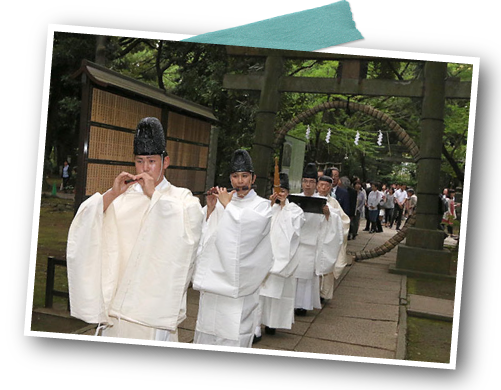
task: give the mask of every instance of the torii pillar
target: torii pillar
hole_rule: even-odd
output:
[[[424,76],[424,91],[421,118],[420,152],[417,171],[418,175],[417,193],[418,201],[416,212],[416,224],[407,230],[406,243],[398,246],[397,258],[395,267],[390,267],[390,272],[402,274],[421,276],[450,276],[451,253],[443,248],[444,235],[442,231],[438,229],[439,219],[438,208],[439,182],[441,163],[441,152],[444,127],[445,86],[447,63],[435,62],[426,62]]]
[[[276,115],[279,109],[280,101],[279,83],[283,73],[283,68],[284,62],[283,57],[271,55],[266,58],[263,82],[260,95],[259,109],[256,115],[256,126],[253,144],[251,152],[250,152],[257,178],[256,180],[257,188],[256,192],[261,196],[265,196],[269,182],[269,175],[272,167],[274,146],[273,145],[275,136],[274,131],[275,127]]]

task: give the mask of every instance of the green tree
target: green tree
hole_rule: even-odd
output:
[[[80,67],[82,59],[93,58],[95,50],[95,43],[96,37],[92,35],[55,32],[53,42],[52,61],[47,122],[45,154],[45,172],[44,177],[50,173],[55,173],[68,156],[76,157],[80,110],[80,82],[70,76]]]
[[[228,157],[235,148],[249,148],[253,142],[256,112],[259,104],[259,93],[254,91],[228,91],[222,89],[224,75],[229,72],[247,74],[261,73],[264,69],[264,59],[260,57],[229,57],[224,46],[187,43],[124,37],[105,37],[106,67],[212,109],[219,121],[219,138],[216,182],[225,185],[228,180]],[[336,109],[310,117],[291,131],[291,135],[304,138],[307,126],[311,128],[311,136],[307,143],[307,161],[336,164],[341,167],[343,175],[360,177],[365,180],[377,178],[389,181],[398,180],[404,175],[410,181],[415,180],[413,164],[405,162],[411,156],[398,142],[394,134],[379,121],[362,113]],[[82,59],[93,59],[96,48],[96,36],[87,35],[55,33],[47,135],[46,157],[55,154],[56,164],[61,164],[64,157],[75,153],[77,139],[80,92],[79,82],[70,76],[79,67]],[[370,105],[390,115],[419,145],[420,99],[314,94],[284,93],[281,97],[281,105],[277,120],[277,128],[298,114],[323,102],[339,99]],[[443,180],[461,182],[466,148],[469,102],[449,101],[446,107],[444,146]],[[406,81],[422,78],[424,63],[413,61],[382,61],[362,61],[361,76],[370,79],[384,79]],[[288,60],[285,64],[285,74],[289,76],[322,77],[337,78],[342,70],[339,61]],[[449,77],[471,81],[472,66],[461,64],[449,64]],[[383,132],[383,144],[379,146],[376,142],[379,130]],[[353,144],[357,130],[360,135],[359,145]],[[324,141],[329,130],[331,134],[329,142]]]

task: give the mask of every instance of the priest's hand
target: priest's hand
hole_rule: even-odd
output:
[[[217,195],[218,187],[212,187],[207,193],[206,199],[207,209],[207,220],[216,207],[217,201]]]
[[[218,194],[217,196],[224,208],[230,203],[233,196],[233,195],[236,191],[234,190],[229,193],[228,193],[226,188],[222,187],[224,188],[218,188]]]
[[[106,211],[109,206],[115,199],[126,191],[129,187],[135,183],[135,176],[127,172],[121,172],[115,179],[112,188],[103,195],[103,211]]]
[[[150,198],[152,197],[155,190],[155,182],[154,178],[147,173],[143,172],[133,177],[141,186],[143,190],[143,193],[149,197]]]
[[[217,188],[219,187],[213,187],[208,191],[206,199],[206,203],[209,209],[214,209],[216,205],[217,201]]]
[[[281,208],[283,208],[284,207],[286,202],[285,201],[287,198],[287,193],[286,193],[282,191],[281,192],[275,193],[275,192],[270,196],[271,206],[272,206],[276,203],[279,203]]]
[[[330,212],[328,205],[326,205],[328,204],[324,205],[322,209],[323,213],[325,216],[327,220],[329,220]]]
[[[284,190],[281,190],[278,194],[278,199],[280,202],[280,204],[281,208],[285,207],[286,203],[286,200],[288,196],[288,192]]]
[[[271,206],[273,206],[275,204],[279,194],[274,192],[270,195],[270,197],[269,198],[271,202]]]

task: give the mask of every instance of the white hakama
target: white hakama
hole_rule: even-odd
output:
[[[319,291],[320,291],[319,276],[317,275],[312,275],[311,279],[299,278],[297,280],[296,294],[295,301],[295,308],[309,310],[317,309],[321,309],[321,305]]]
[[[251,347],[253,339],[253,330],[259,320],[258,315],[258,310],[259,296],[258,292],[241,298],[232,298],[216,294],[201,292],[200,293],[200,300],[196,331],[194,338],[194,344],[220,345],[238,347]]]

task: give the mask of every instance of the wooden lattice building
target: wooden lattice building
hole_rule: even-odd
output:
[[[211,136],[212,128],[217,122],[211,110],[207,108],[125,76],[88,61],[84,60],[81,67],[74,77],[82,77],[82,99],[79,141],[78,168],[75,202],[75,209],[88,197],[97,192],[103,192],[110,188],[115,177],[122,171],[134,172],[133,140],[137,124],[143,117],[155,117],[160,120],[166,132],[166,149],[170,157],[171,162],[166,174],[167,179],[174,185],[190,189],[194,195],[202,196],[205,189],[211,186],[214,180],[214,175],[209,168],[209,159],[211,154]]]

